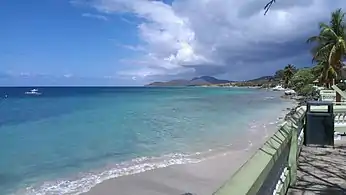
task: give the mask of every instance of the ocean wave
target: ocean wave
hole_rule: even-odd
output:
[[[191,158],[192,155],[183,154],[177,153],[172,153],[174,154],[165,155],[161,157],[143,157],[134,159],[130,161],[117,164],[110,169],[94,173],[84,173],[76,179],[62,179],[54,181],[47,181],[40,185],[30,186],[17,192],[14,194],[37,195],[63,195],[76,195],[87,192],[93,187],[98,184],[106,180],[123,176],[130,175],[147,171],[159,168],[167,167],[173,165],[195,163],[202,161],[201,159]]]

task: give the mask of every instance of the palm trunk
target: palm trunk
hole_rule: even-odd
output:
[[[341,102],[341,95],[340,94],[336,92],[336,102]],[[334,81],[333,84],[335,85],[339,84],[341,79],[340,76],[338,76],[334,84]]]
[[[341,102],[341,95],[338,93],[336,93],[336,102]]]

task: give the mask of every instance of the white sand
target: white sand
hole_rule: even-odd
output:
[[[257,148],[252,148],[252,150],[244,151],[230,151],[224,154],[220,154],[202,162],[193,164],[175,165],[169,167],[157,169],[133,175],[125,176],[105,181],[91,189],[86,195],[109,195],[113,194],[126,195],[162,195],[166,194],[173,195],[173,194],[178,195],[186,193],[189,193],[201,195],[210,195],[236,171],[248,158]]]

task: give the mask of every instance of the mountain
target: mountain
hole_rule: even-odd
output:
[[[246,82],[260,82],[273,80],[275,78],[272,76],[263,76],[261,77],[249,80]]]
[[[230,81],[226,80],[220,80],[210,76],[201,76],[203,77],[198,77],[194,78],[190,81],[190,85],[200,85],[217,84],[230,83]]]
[[[179,79],[181,80],[173,80],[166,82],[154,82],[147,85],[145,86],[188,86],[189,82],[189,80],[185,80]]]
[[[154,82],[147,85],[145,86],[195,86],[206,85],[217,84],[230,83],[230,81],[226,80],[220,80],[210,76],[203,76],[199,77],[196,77],[190,80],[173,80],[166,82]]]

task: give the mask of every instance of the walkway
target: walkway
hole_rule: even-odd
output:
[[[336,141],[335,145],[335,149],[331,148],[327,148],[309,147],[303,146],[301,153],[298,160],[298,166],[297,181],[296,185],[288,190],[288,195],[311,195],[315,194],[320,195],[346,195],[346,141],[344,136],[342,141]]]

